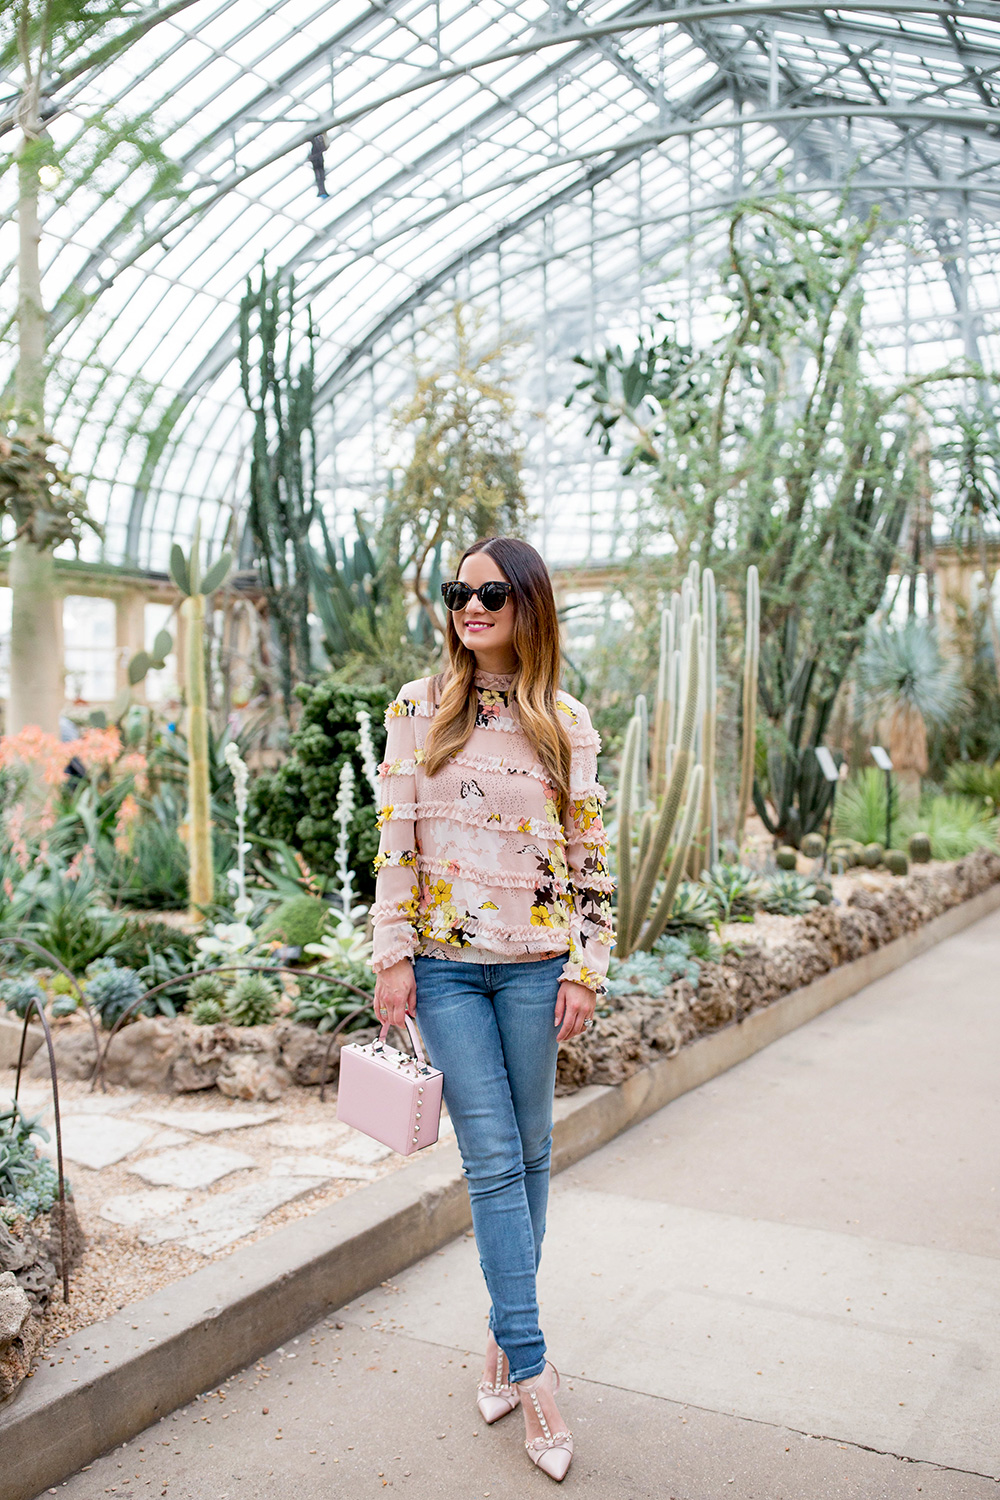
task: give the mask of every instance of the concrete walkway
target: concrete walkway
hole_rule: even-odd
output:
[[[1000,1088],[1000,919],[997,913],[629,1131],[554,1181],[541,1286],[544,1328],[566,1386],[563,1408],[575,1431],[578,1455],[561,1492],[606,1500],[889,1500],[1000,1500]],[[466,1236],[156,1426],[53,1491],[74,1500],[155,1495],[177,1500],[352,1500],[391,1489],[414,1500],[515,1500],[557,1493],[524,1456],[519,1413],[491,1429],[480,1423],[472,1398],[484,1341],[486,1301],[473,1240]]]

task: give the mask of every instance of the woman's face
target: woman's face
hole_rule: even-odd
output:
[[[514,670],[517,661],[512,647],[516,606],[515,598],[511,594],[502,609],[494,613],[487,612],[476,595],[471,598],[465,608],[453,613],[453,620],[460,639],[488,669],[502,672]],[[459,580],[474,588],[491,581],[510,582],[495,560],[485,552],[477,552],[465,559],[457,576]]]

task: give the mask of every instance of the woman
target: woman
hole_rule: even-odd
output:
[[[485,1370],[477,1398],[487,1424],[523,1405],[527,1454],[550,1476],[561,1481],[570,1466],[573,1442],[556,1405],[558,1375],[545,1358],[535,1285],[546,1214],[557,1045],[591,1026],[597,995],[603,991],[612,940],[610,879],[595,762],[600,741],[584,706],[558,688],[560,657],[558,624],[550,577],[538,551],[521,540],[491,537],[467,549],[455,580],[441,587],[447,609],[448,668],[440,675],[406,684],[388,710],[374,924],[375,1007],[379,1017],[399,1027],[416,1014],[431,1060],[444,1074],[444,1096],[461,1150],[480,1259],[492,1303]]]

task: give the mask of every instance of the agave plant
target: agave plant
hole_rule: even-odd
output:
[[[752,920],[753,914],[760,906],[765,893],[765,884],[758,872],[742,864],[727,864],[719,862],[702,874],[701,879],[715,903],[721,921]]]
[[[779,870],[766,882],[764,894],[760,904],[763,911],[776,915],[793,916],[801,915],[818,905],[816,884],[808,877],[793,871]]]

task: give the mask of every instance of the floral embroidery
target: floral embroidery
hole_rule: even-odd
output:
[[[584,833],[593,827],[599,829],[603,827],[601,816],[601,806],[595,794],[591,793],[580,799],[574,799],[571,803],[571,815],[574,821],[582,826]]]

